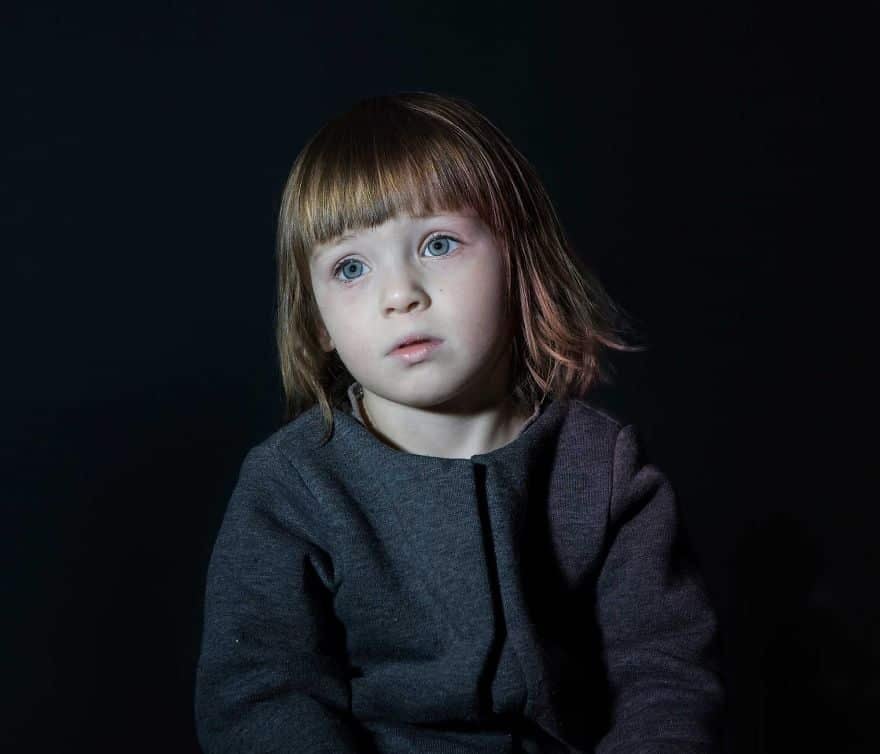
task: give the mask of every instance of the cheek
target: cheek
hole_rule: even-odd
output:
[[[346,297],[343,293],[337,296],[328,296],[321,303],[322,316],[329,336],[333,339],[336,349],[347,358],[355,360],[362,356],[368,356],[375,347],[376,333],[371,326],[371,321],[356,304],[355,300],[345,301]]]
[[[328,329],[338,330],[344,323],[352,321],[352,308],[356,300],[345,295],[346,291],[339,289],[335,290],[329,286],[325,285],[315,289],[315,299],[322,317]]]
[[[481,343],[495,338],[503,331],[504,317],[504,286],[503,271],[492,261],[484,261],[468,270],[455,281],[448,281],[448,287],[444,285],[449,295],[447,303],[454,316],[458,330],[468,342]]]

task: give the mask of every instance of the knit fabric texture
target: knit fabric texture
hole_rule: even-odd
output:
[[[324,429],[319,407],[313,407],[251,449],[244,459],[213,548],[207,574],[202,641],[196,676],[195,717],[199,741],[205,752],[463,753],[720,753],[723,702],[717,620],[681,521],[677,499],[667,477],[647,459],[637,427],[582,399],[544,399],[513,441],[490,452],[453,460],[404,452],[388,446],[370,432],[357,408],[358,386],[348,389],[353,411],[334,409],[334,431],[328,443],[319,444]]]

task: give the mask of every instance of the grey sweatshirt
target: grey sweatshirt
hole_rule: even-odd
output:
[[[351,412],[335,409],[332,439],[321,447],[322,418],[317,405],[254,447],[245,458],[213,549],[207,575],[203,637],[196,679],[195,708],[199,741],[206,752],[528,753],[719,752],[723,703],[717,621],[680,520],[675,494],[663,472],[646,460],[637,428],[578,398],[540,403],[514,442],[468,459],[446,459],[397,451],[376,438],[362,420],[357,382],[349,388]]]

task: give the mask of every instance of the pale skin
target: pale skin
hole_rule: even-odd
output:
[[[342,240],[314,248],[310,266],[313,289],[323,322],[319,334],[324,351],[336,350],[342,362],[363,388],[362,412],[371,431],[386,444],[404,452],[444,458],[465,458],[491,451],[514,440],[530,414],[517,409],[507,387],[514,324],[504,316],[504,274],[499,241],[475,212],[463,210],[422,217],[399,215],[374,228],[363,229]],[[420,363],[409,363],[387,353],[399,338],[415,331],[428,333],[444,341]]]

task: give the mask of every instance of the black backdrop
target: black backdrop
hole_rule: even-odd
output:
[[[192,718],[192,684],[200,634],[202,589],[209,551],[244,453],[280,425],[281,397],[273,346],[274,226],[283,182],[298,151],[322,121],[364,96],[415,88],[467,97],[507,132],[543,176],[570,236],[617,301],[635,315],[652,349],[617,359],[618,384],[610,398],[643,426],[651,455],[672,479],[722,622],[728,691],[726,746],[734,752],[874,751],[868,716],[879,708],[877,615],[871,498],[834,468],[833,427],[841,397],[830,388],[833,290],[821,278],[835,252],[825,244],[830,222],[817,194],[833,164],[825,105],[838,46],[825,17],[795,5],[691,2],[676,5],[597,3],[578,11],[548,4],[390,2],[327,4],[118,3],[87,7],[31,4],[4,11],[3,305],[4,309],[3,474],[4,726],[9,751],[197,751]]]

